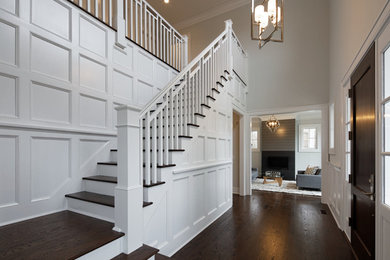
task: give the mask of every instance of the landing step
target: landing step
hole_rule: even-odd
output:
[[[83,180],[87,180],[103,182],[113,183],[117,183],[117,177],[101,175],[97,175],[93,176],[83,177]]]
[[[119,232],[113,231],[113,223],[86,216],[69,211],[62,211],[57,213],[52,214],[0,227],[0,259],[75,259],[103,246],[106,245],[125,235]]]
[[[106,206],[113,207],[114,207],[114,200],[115,202],[114,196],[103,195],[101,194],[84,191],[80,192],[65,195],[65,197],[76,199],[80,200],[94,203]]]
[[[127,255],[123,253],[119,255],[112,259],[113,260],[146,260],[155,255],[159,252],[159,250],[155,248],[145,245],[142,246],[128,255]]]

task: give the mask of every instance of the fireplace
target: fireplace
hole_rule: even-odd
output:
[[[262,151],[262,175],[266,171],[280,171],[282,175],[284,180],[295,180],[295,151]]]

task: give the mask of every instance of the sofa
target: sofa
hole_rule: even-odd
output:
[[[321,169],[318,169],[314,175],[305,174],[304,175],[305,171],[298,171],[298,173],[296,177],[296,184],[299,190],[300,189],[314,189],[321,190],[321,184],[322,178],[321,173]]]

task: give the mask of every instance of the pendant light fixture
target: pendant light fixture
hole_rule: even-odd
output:
[[[251,34],[252,40],[256,40],[259,41],[259,48],[261,48],[267,43],[271,41],[274,42],[283,42],[283,37],[284,23],[283,14],[284,0],[252,0],[251,28]]]

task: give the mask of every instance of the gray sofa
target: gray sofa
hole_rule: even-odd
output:
[[[321,169],[318,169],[314,176],[312,175],[304,174],[305,171],[298,171],[298,173],[296,177],[296,184],[299,190],[300,189],[316,189],[321,190],[321,183],[322,179],[321,174]]]

